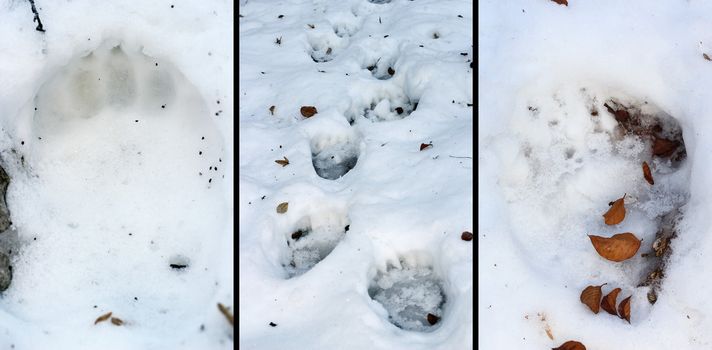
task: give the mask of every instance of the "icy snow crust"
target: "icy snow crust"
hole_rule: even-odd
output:
[[[1,143],[3,165],[12,179],[7,196],[13,223],[11,231],[3,233],[12,244],[13,281],[9,289],[0,296],[0,349],[59,349],[219,349],[232,347],[232,328],[216,308],[219,301],[234,310],[232,282],[232,129],[231,73],[231,4],[225,3],[175,4],[105,3],[98,7],[84,0],[63,4],[42,4],[39,8],[47,34],[35,32],[28,3],[16,2],[2,4],[0,27],[3,39],[0,43],[0,113],[4,134]],[[125,322],[120,328],[107,321],[94,326],[95,318],[109,311]],[[171,264],[188,265],[181,269],[170,268]]]
[[[240,266],[239,345],[246,349],[438,349],[466,349],[472,347],[472,244],[459,239],[462,232],[472,229],[472,89],[472,17],[472,1],[374,1],[360,0],[317,2],[293,1],[279,3],[249,0],[240,6],[240,146]],[[301,106],[315,106],[319,113],[307,119],[300,115]],[[428,312],[442,318],[433,327],[427,322]],[[277,213],[276,206],[289,202],[286,213]],[[287,157],[290,164],[284,167],[274,161]],[[420,152],[420,144],[432,142],[434,146]]]
[[[485,1],[480,3],[480,131],[479,270],[482,288],[479,297],[480,349],[552,348],[574,338],[592,349],[708,349],[712,347],[709,294],[710,280],[706,275],[705,259],[712,253],[709,212],[709,155],[712,144],[704,137],[710,126],[712,64],[701,56],[712,44],[709,23],[712,5],[701,2],[669,3],[641,1],[569,2],[568,8],[550,1],[526,2]],[[678,164],[660,159],[650,160],[650,144],[632,135],[620,136],[615,118],[602,105],[612,97],[681,127],[688,157]],[[663,215],[678,207],[682,215],[655,305],[647,301],[648,287],[639,286],[650,268],[641,254],[649,253]],[[631,295],[632,324],[603,312],[595,315],[578,299],[585,286],[605,284],[604,294],[616,287],[623,288],[618,301]],[[600,258],[593,249],[586,234],[607,236],[631,231],[644,241],[637,256],[617,264]],[[628,213],[623,223],[609,227],[602,222],[609,203],[625,194]],[[641,162],[648,161],[655,174],[654,187],[643,180]]]

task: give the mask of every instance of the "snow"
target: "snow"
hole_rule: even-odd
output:
[[[0,45],[0,113],[4,136],[0,141],[4,169],[12,177],[7,196],[13,227],[0,235],[3,252],[12,252],[13,279],[9,289],[0,295],[0,348],[113,349],[203,348],[220,349],[232,347],[233,329],[216,307],[219,302],[234,310],[232,227],[233,190],[232,71],[232,4],[224,2],[194,3],[113,2],[97,6],[89,1],[37,4],[46,33],[36,32],[28,2],[10,1],[0,4],[0,32],[4,33]],[[94,325],[95,318],[110,311],[125,323],[118,328],[108,321]],[[180,270],[169,265],[188,265]]]
[[[709,182],[707,160],[711,145],[704,136],[709,125],[711,63],[703,58],[712,41],[707,24],[712,8],[709,3],[692,1],[675,3],[636,1],[569,2],[565,7],[550,1],[484,1],[480,3],[479,46],[479,198],[478,251],[480,290],[478,298],[480,329],[479,348],[554,348],[569,340],[579,340],[589,348],[708,349],[711,343],[709,315],[712,311],[706,299],[710,281],[705,276],[704,259],[712,250],[709,234]],[[650,143],[640,136],[618,134],[616,120],[603,104],[612,100],[641,110],[649,118],[644,123],[660,120],[667,138],[681,127],[687,157],[680,162],[650,156]],[[618,301],[631,295],[632,324],[604,312],[595,315],[578,299],[585,286],[605,284],[603,294],[617,287],[623,288]],[[624,262],[614,263],[597,256],[586,234],[607,236],[630,231],[643,240],[639,254]],[[676,222],[677,238],[673,239],[655,304],[648,303],[649,286],[641,285],[655,265],[642,253],[650,253],[659,229]],[[608,209],[608,203],[626,194],[627,219],[615,226],[604,225],[601,215]],[[642,177],[641,164],[645,160],[653,170],[656,185],[650,186]]]
[[[251,0],[239,3],[239,46],[239,190],[239,346],[246,349],[282,349],[286,346],[303,349],[465,349],[473,347],[473,246],[460,238],[462,232],[473,230],[472,113],[472,1],[302,1],[276,2]],[[317,114],[306,119],[299,113],[302,106],[316,106]],[[434,326],[427,322],[428,312],[442,318]],[[289,210],[279,214],[276,206],[287,201]],[[290,161],[285,167],[274,162],[285,157]],[[421,151],[420,144],[432,142],[433,146]]]

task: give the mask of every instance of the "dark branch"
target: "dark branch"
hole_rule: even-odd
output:
[[[33,22],[35,22],[35,20],[38,24],[36,28],[36,30],[41,32],[45,32],[43,26],[36,8],[34,0],[27,0],[30,2],[32,11],[34,15],[34,19]]]

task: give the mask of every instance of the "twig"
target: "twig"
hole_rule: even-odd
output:
[[[472,157],[465,157],[455,156],[449,155],[449,157],[454,158],[461,158],[472,159]]]
[[[31,9],[34,15],[34,17],[33,22],[37,22],[38,24],[36,28],[36,30],[41,32],[45,32],[45,31],[41,22],[37,9],[36,9],[34,0],[27,0],[29,1],[31,5]]]
[[[225,306],[220,303],[217,304],[218,308],[222,314],[223,314],[230,324],[234,326],[234,319],[233,315],[231,315],[229,311]]]

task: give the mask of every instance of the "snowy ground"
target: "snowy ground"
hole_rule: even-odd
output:
[[[480,1],[479,45],[479,218],[478,232],[480,349],[539,349],[556,347],[568,340],[578,340],[591,349],[712,349],[712,306],[707,299],[711,285],[707,260],[712,253],[709,162],[712,143],[705,138],[712,128],[712,62],[704,58],[704,53],[712,57],[711,3],[702,1],[570,1],[567,7],[548,1]],[[658,120],[665,131],[681,128],[687,157],[678,162],[651,155],[651,146],[645,137],[621,133],[621,127],[604,105],[613,100],[642,112],[653,123]],[[605,284],[604,294],[616,287],[623,288],[618,300],[631,295],[631,323],[603,312],[596,315],[578,300],[585,286]],[[602,259],[594,250],[586,234],[607,236],[631,231],[643,240],[640,250],[632,259],[617,263]],[[660,229],[673,223],[676,235],[664,264],[658,265],[652,246]],[[615,226],[604,225],[602,216],[611,202],[626,193],[627,219]],[[654,305],[649,302],[650,287],[643,282],[663,265]],[[656,182],[652,186],[644,180],[640,164],[649,162]]]
[[[12,179],[6,196],[14,225],[0,236],[3,251],[11,254],[14,278],[9,289],[0,295],[0,349],[213,349],[232,348],[233,329],[216,307],[218,302],[234,309],[233,298],[233,131],[233,7],[231,2],[102,2],[100,6],[88,1],[56,2],[37,1],[45,33],[36,32],[28,2],[0,1],[0,108],[2,164]],[[94,325],[94,319],[108,311],[125,322],[117,327],[108,321]],[[181,270],[169,265],[188,265]]]
[[[461,233],[473,229],[472,115],[472,1],[460,1],[268,1],[241,1],[239,24],[239,106],[239,218],[239,346],[246,349],[468,349],[473,346],[473,243],[460,240]],[[318,112],[307,119],[301,115],[302,106],[315,106]],[[441,318],[430,325],[427,314]],[[290,162],[285,166],[274,162],[285,158]],[[433,144],[421,151],[421,144]]]

